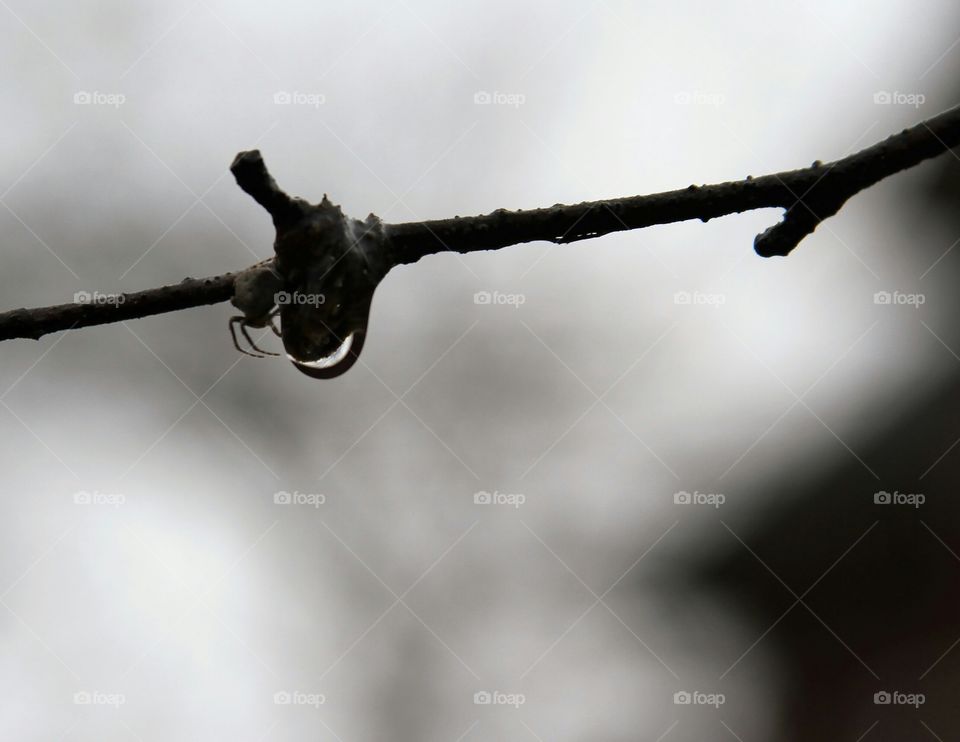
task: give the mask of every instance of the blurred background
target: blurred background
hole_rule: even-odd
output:
[[[625,233],[565,246],[535,243],[487,253],[437,255],[393,271],[377,291],[362,361],[340,379],[316,382],[281,360],[240,356],[229,341],[227,304],[1,345],[0,737],[11,740],[667,740],[948,739],[960,732],[954,689],[960,678],[960,533],[956,486],[960,472],[959,161],[953,152],[859,194],[786,259],[761,260],[751,240],[780,216],[775,209]],[[325,192],[349,214],[400,222],[654,192],[772,172],[839,158],[956,104],[960,16],[950,0],[915,2],[443,2],[410,0],[340,3],[1,1],[0,20],[2,307],[68,303],[79,292],[104,296],[242,268],[271,254],[273,230],[265,212],[236,187],[227,169],[236,152],[259,147],[282,188],[316,202]]]

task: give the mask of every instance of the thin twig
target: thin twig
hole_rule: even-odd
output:
[[[786,210],[781,221],[755,238],[755,251],[765,257],[787,254],[823,220],[837,213],[850,197],[881,180],[960,145],[960,106],[935,116],[859,152],[830,163],[815,162],[811,167],[737,181],[632,197],[517,211],[501,209],[486,215],[430,221],[384,225],[392,264],[410,264],[429,254],[451,251],[459,253],[496,249],[530,241],[573,242],[616,232],[694,219],[708,219],[761,208],[779,207]],[[203,279],[186,279],[179,284],[119,295],[124,299],[107,303],[67,304],[0,313],[0,341],[19,337],[37,339],[52,332],[131,319],[226,301],[232,297],[235,273]],[[287,196],[270,177],[257,151],[239,154],[232,168],[239,184],[270,212],[278,228],[297,217],[303,201]]]

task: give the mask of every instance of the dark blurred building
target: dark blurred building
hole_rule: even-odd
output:
[[[719,595],[757,636],[779,661],[784,691],[778,741],[955,739],[960,732],[960,434],[960,358],[952,375],[918,391],[915,405],[879,430],[871,443],[857,446],[857,452],[879,479],[851,455],[831,464],[786,457],[781,476],[757,483],[753,497],[764,502],[764,517],[730,524],[749,549],[731,536],[729,550],[705,555],[696,571],[695,588]],[[904,188],[904,208],[912,220],[945,220],[960,239],[960,159],[956,154],[933,161],[919,171],[927,188],[916,189],[917,177]],[[960,281],[960,246],[938,263],[939,278]],[[952,325],[941,319],[938,334],[951,353],[960,354],[960,322]],[[729,675],[744,674],[762,683],[765,670],[747,654]],[[918,244],[910,248],[928,253],[929,265],[942,256],[944,246]],[[945,316],[960,308],[960,292],[946,292],[942,300],[949,305]],[[909,694],[924,694],[922,705],[909,705]]]

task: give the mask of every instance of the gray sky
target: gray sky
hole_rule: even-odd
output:
[[[537,243],[484,254],[435,256],[392,272],[377,291],[362,363],[334,382],[308,380],[283,361],[240,357],[229,342],[226,305],[3,345],[0,372],[3,483],[0,576],[0,737],[13,740],[407,740],[696,738],[723,735],[722,718],[745,740],[766,738],[775,724],[779,671],[761,641],[749,656],[749,671],[717,678],[756,638],[722,607],[705,601],[694,628],[665,601],[637,587],[642,573],[665,578],[674,566],[655,559],[662,545],[695,553],[705,528],[718,538],[718,508],[675,505],[676,491],[721,494],[744,523],[754,511],[739,491],[783,465],[784,452],[825,461],[852,457],[920,381],[934,383],[956,363],[938,340],[938,296],[953,289],[930,267],[954,242],[940,227],[903,223],[901,204],[912,173],[858,196],[786,260],[761,260],[752,251],[752,238],[779,217],[773,210],[616,235],[564,247]],[[959,55],[953,3],[621,2],[393,2],[234,4],[2,0],[0,4],[0,95],[7,122],[0,150],[3,309],[71,301],[75,293],[128,291],[243,267],[271,253],[272,225],[226,170],[237,151],[258,147],[281,186],[313,201],[326,194],[353,216],[406,221],[652,192],[799,167],[845,155],[953,105],[945,78]],[[677,707],[674,692],[724,692],[723,709]],[[924,295],[924,307],[876,305],[877,291]],[[473,295],[485,291],[522,298],[522,304],[477,305]],[[523,704],[474,704],[474,693],[495,691]],[[495,493],[501,504],[474,504],[478,492]]]

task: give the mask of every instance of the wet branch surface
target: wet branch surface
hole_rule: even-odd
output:
[[[446,252],[464,253],[502,248],[531,241],[569,243],[616,232],[695,219],[706,220],[761,208],[779,207],[785,210],[782,220],[754,238],[754,250],[763,257],[786,256],[824,220],[837,213],[850,197],[882,180],[960,145],[960,106],[931,118],[856,153],[830,163],[815,162],[811,167],[736,181],[646,195],[529,210],[501,210],[479,216],[385,225],[385,246],[391,266],[412,263],[427,255]],[[74,303],[28,309],[24,308],[0,313],[0,341],[15,338],[37,339],[49,333],[133,319],[227,301],[233,297],[236,272],[202,279],[187,278],[178,284],[118,295],[111,303]],[[258,151],[240,152],[231,168],[239,186],[270,213],[279,233],[298,220],[310,205],[283,192],[269,174]]]

